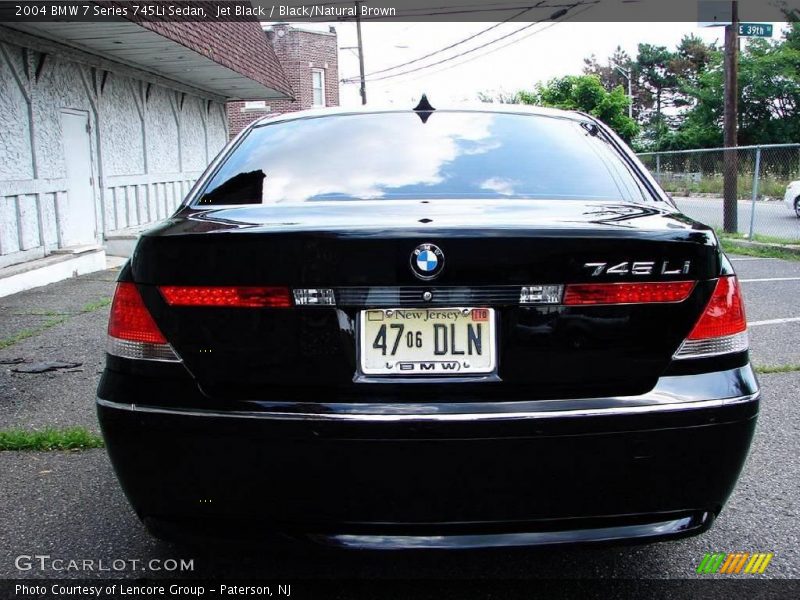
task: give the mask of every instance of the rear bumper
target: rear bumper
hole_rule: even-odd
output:
[[[651,394],[640,397],[523,403],[498,403],[494,412],[478,406],[448,404],[459,409],[379,405],[301,407],[227,413],[216,410],[163,408],[155,397],[146,405],[118,404],[98,399],[98,414],[113,465],[125,491],[139,516],[162,529],[188,525],[212,536],[287,534],[345,547],[378,548],[453,548],[666,538],[696,534],[708,528],[730,494],[747,455],[758,410],[758,386],[748,367],[720,373],[664,378]],[[701,397],[715,380],[718,397]],[[674,392],[681,388],[694,390],[683,397]]]
[[[562,529],[542,529],[542,523],[538,524],[539,530],[519,533],[452,534],[436,535],[375,535],[341,534],[310,536],[315,541],[332,546],[370,550],[399,549],[465,549],[553,545],[583,543],[648,541],[689,536],[707,530],[713,522],[715,516],[709,512],[698,512],[682,516],[673,515],[670,519],[666,515],[659,517],[653,515],[639,523],[635,523],[637,517],[619,518],[616,525],[582,525],[578,522],[565,523]]]

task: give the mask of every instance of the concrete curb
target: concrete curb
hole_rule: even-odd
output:
[[[723,241],[730,245],[748,248],[760,248],[764,249],[777,250],[795,255],[800,256],[800,245],[786,245],[774,243],[769,243],[729,238],[722,238]]]
[[[4,268],[0,274],[0,298],[27,290],[81,275],[106,269],[106,252],[102,249],[89,249],[88,251],[71,254],[55,253],[41,259],[34,260]]]

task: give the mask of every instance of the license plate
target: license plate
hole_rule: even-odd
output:
[[[360,311],[360,362],[362,373],[369,375],[406,375],[410,376],[429,375],[441,376],[446,375],[483,374],[494,372],[496,367],[495,328],[495,316],[493,308],[446,308],[377,309]]]

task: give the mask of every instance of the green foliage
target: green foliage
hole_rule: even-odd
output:
[[[80,450],[103,447],[104,443],[101,437],[82,427],[75,427],[64,429],[54,429],[50,428],[39,430],[9,429],[0,431],[0,451],[39,451],[62,450]]]
[[[534,90],[491,97],[486,94],[478,96],[485,101],[520,102],[587,112],[603,120],[639,151],[657,151],[715,147],[723,146],[724,81],[723,50],[693,35],[686,35],[674,49],[645,43],[639,44],[636,57],[631,59],[619,46],[603,65],[593,56],[584,60],[584,75],[560,77],[535,86]],[[800,142],[800,30],[799,13],[793,13],[780,38],[774,40],[750,38],[743,42],[739,60],[739,145]],[[627,79],[624,72],[631,72],[634,122],[628,118]]]
[[[782,40],[776,41],[757,39],[749,41],[739,57],[739,144],[744,145],[797,142],[800,138],[800,48],[796,47],[800,25],[793,23]],[[679,125],[662,137],[658,149],[676,149],[721,146],[722,142],[722,127],[724,112],[724,73],[722,52],[716,50],[710,58],[708,69],[693,81],[681,80],[681,91],[689,100],[691,107],[683,116]]]
[[[606,90],[613,90],[620,82],[620,76],[613,65],[617,64],[633,72],[634,114],[642,131],[633,143],[639,151],[673,150],[721,146],[723,142],[724,84],[723,50],[714,44],[707,44],[694,35],[684,37],[674,50],[645,43],[639,45],[636,58],[632,60],[618,48],[608,61],[608,66],[601,66],[594,56],[585,60],[584,72],[598,76]],[[800,23],[795,21],[788,24],[780,38],[775,40],[748,38],[742,45],[739,61],[740,115],[738,140],[741,145],[779,143],[792,143],[800,141]]]
[[[672,178],[667,174],[662,175],[660,183],[664,190],[678,196],[691,196],[697,194],[711,194],[718,197],[722,197],[724,185],[724,177],[722,173],[715,173],[711,174],[705,174],[697,181],[684,179]],[[786,189],[787,183],[786,179],[767,175],[759,178],[759,197],[782,198]],[[739,199],[752,199],[753,173],[740,173],[737,179],[737,195]]]
[[[610,91],[605,89],[599,77],[595,75],[584,75],[580,76],[567,76],[554,79],[545,84],[539,83],[532,92],[520,91],[516,97],[522,103],[584,112],[596,117],[614,129],[620,137],[628,141],[638,134],[639,127],[634,120],[628,117],[627,113],[629,101],[622,87],[617,87]]]

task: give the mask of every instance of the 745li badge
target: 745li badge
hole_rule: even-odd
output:
[[[667,275],[685,275],[689,273],[691,266],[691,261],[676,262],[674,265],[671,261],[666,260],[660,263],[660,270],[655,261],[639,261],[631,262],[627,261],[613,265],[603,262],[584,263],[584,269],[590,269],[593,277],[604,275],[650,275],[654,274]]]

